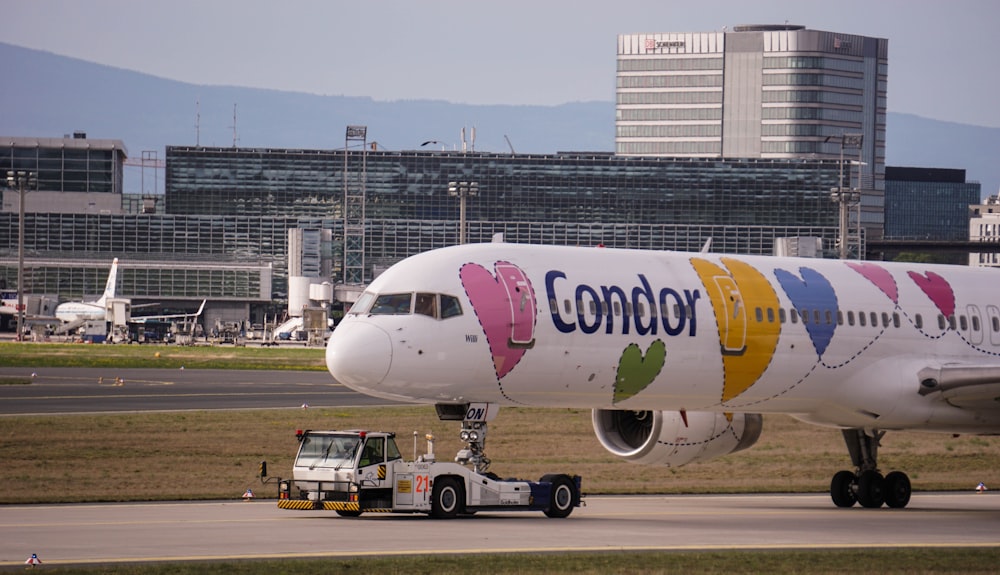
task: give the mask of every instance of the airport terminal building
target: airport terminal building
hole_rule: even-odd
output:
[[[61,213],[31,209],[34,191],[26,195],[27,290],[77,298],[101,292],[111,258],[121,257],[119,293],[140,301],[172,302],[196,307],[201,298],[209,298],[206,317],[251,317],[281,308],[274,303],[287,295],[290,258],[327,260],[331,284],[343,281],[345,178],[363,176],[365,192],[364,243],[366,281],[396,261],[420,252],[459,242],[459,199],[448,193],[451,182],[466,182],[477,190],[467,197],[467,242],[485,242],[500,232],[508,242],[697,251],[710,238],[715,252],[772,254],[775,237],[819,237],[832,250],[837,238],[837,210],[828,193],[837,183],[839,162],[827,159],[753,158],[749,159],[632,157],[581,153],[545,155],[412,151],[250,149],[171,146],[167,148],[164,211],[144,214],[140,202],[114,191],[105,192],[123,206],[119,213]],[[4,206],[0,221],[0,276],[9,286],[16,284],[17,211]],[[326,241],[306,242],[309,254],[287,252],[291,230],[329,230]],[[34,169],[27,151],[7,155],[5,169]]]

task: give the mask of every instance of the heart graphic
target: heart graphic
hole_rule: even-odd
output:
[[[470,263],[464,264],[460,270],[460,279],[483,329],[491,352],[497,377],[502,378],[514,368],[525,353],[533,344],[533,337],[536,305],[535,295],[529,280],[522,270],[509,262],[499,261],[495,264],[496,276],[481,265]]]
[[[914,282],[929,298],[946,318],[954,315],[955,305],[955,300],[953,291],[950,285],[944,278],[933,272],[929,271],[922,275],[916,272],[911,271],[906,273]]]
[[[830,282],[817,271],[803,266],[799,270],[802,280],[790,272],[777,268],[774,273],[780,284],[796,309],[803,317],[803,323],[818,355],[822,356],[832,339],[836,326],[837,296]]]
[[[644,357],[638,344],[631,343],[623,350],[616,374],[613,403],[617,403],[628,399],[638,394],[654,381],[661,371],[665,363],[666,354],[665,343],[658,339],[651,343]]]
[[[898,288],[892,275],[885,269],[875,264],[858,262],[848,262],[846,265],[860,274],[876,286],[892,300],[894,304],[898,304]]]

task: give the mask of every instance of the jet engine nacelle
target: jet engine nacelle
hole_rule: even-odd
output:
[[[688,412],[683,416],[681,412],[665,411],[636,411],[595,409],[592,413],[593,424],[598,439],[608,451],[633,463],[674,467],[698,461],[704,461],[748,448],[758,441],[762,428],[762,418],[760,414],[730,414],[706,412]]]

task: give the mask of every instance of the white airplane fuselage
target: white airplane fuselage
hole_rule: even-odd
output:
[[[908,263],[869,262],[506,244],[463,245],[431,251],[404,260],[378,277],[333,333],[326,352],[328,369],[338,382],[366,394],[402,401],[457,404],[483,402],[503,405],[632,410],[786,413],[813,423],[837,427],[1000,433],[1000,295],[997,270]],[[410,307],[386,305],[404,300],[403,294],[413,294]],[[417,311],[432,299],[436,308]]]

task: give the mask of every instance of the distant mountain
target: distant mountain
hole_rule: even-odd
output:
[[[133,158],[150,149],[163,158],[166,145],[232,146],[234,141],[234,112],[236,144],[243,147],[313,149],[342,148],[346,125],[367,125],[368,140],[387,150],[417,149],[428,140],[440,142],[434,148],[461,149],[461,128],[466,127],[468,144],[473,146],[471,130],[475,127],[475,150],[484,151],[550,154],[560,151],[612,152],[614,148],[614,102],[584,102],[550,106],[463,105],[443,101],[413,100],[383,102],[361,97],[327,96],[239,87],[194,85],[1,43],[0,59],[9,81],[0,93],[0,136],[57,137],[81,130],[92,138],[122,139]],[[966,168],[968,179],[982,182],[984,196],[1000,189],[1000,128],[987,128],[937,121],[909,114],[888,114],[887,163],[891,165],[954,168]],[[127,183],[126,191],[139,192]]]

